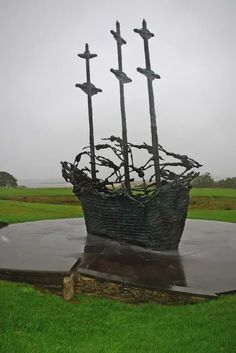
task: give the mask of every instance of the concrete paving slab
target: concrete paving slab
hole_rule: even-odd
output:
[[[0,229],[0,278],[5,278],[3,274],[7,271],[12,273],[11,279],[14,279],[14,274],[23,271],[55,274],[68,272],[79,258],[81,260],[79,270],[86,274],[96,273],[111,280],[118,278],[125,283],[151,288],[164,288],[182,291],[208,293],[224,293],[236,291],[236,224],[223,222],[192,220],[187,220],[183,236],[178,251],[156,252],[125,244],[120,244],[111,240],[91,235],[86,237],[86,229],[83,219],[65,219],[25,223],[12,225]]]
[[[64,219],[62,220],[55,220],[31,222],[10,225],[0,229],[0,268],[19,270],[44,271],[69,271],[83,251],[86,237],[86,230],[83,220],[71,219]]]

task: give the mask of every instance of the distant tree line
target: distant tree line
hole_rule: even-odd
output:
[[[0,171],[0,187],[17,187],[17,179],[12,176],[12,175],[7,172],[4,171]]]
[[[200,175],[192,182],[193,187],[198,188],[236,188],[236,177],[222,179],[217,181],[214,180],[212,176],[208,171],[207,173]]]

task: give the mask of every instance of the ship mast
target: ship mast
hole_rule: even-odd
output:
[[[75,86],[80,88],[87,94],[88,106],[89,128],[90,153],[91,161],[91,170],[92,182],[96,182],[96,166],[95,157],[94,136],[93,115],[92,100],[92,96],[102,91],[101,89],[97,88],[91,83],[90,76],[90,59],[97,57],[97,54],[91,54],[89,50],[89,46],[86,42],[85,47],[85,52],[82,54],[78,54],[79,57],[85,59],[86,61],[86,74],[87,82],[82,84],[76,84]]]
[[[151,127],[152,144],[153,150],[153,157],[155,174],[155,178],[156,188],[160,186],[161,181],[160,176],[160,168],[158,144],[158,140],[156,120],[155,106],[154,99],[153,86],[152,81],[155,79],[160,79],[159,75],[154,73],[151,69],[151,64],[150,60],[149,47],[148,40],[155,35],[147,29],[147,25],[145,20],[143,20],[141,29],[134,29],[134,32],[138,33],[142,37],[144,44],[144,48],[146,68],[145,69],[137,68],[137,71],[145,75],[147,79],[148,90],[149,104]]]
[[[122,125],[122,146],[124,162],[125,187],[128,192],[130,192],[130,186],[129,165],[128,146],[127,135],[127,131],[126,116],[125,105],[124,88],[124,84],[133,81],[123,72],[122,57],[122,53],[121,46],[127,42],[121,37],[120,29],[120,25],[118,21],[116,21],[116,32],[111,29],[111,34],[112,34],[117,43],[118,66],[118,70],[112,69],[110,70],[116,77],[119,81],[120,97],[120,105]]]

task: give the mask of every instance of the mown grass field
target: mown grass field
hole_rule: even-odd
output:
[[[28,285],[18,284],[0,281],[0,353],[186,353],[236,353],[236,295],[225,296],[215,300],[200,304],[180,306],[162,306],[155,304],[129,305],[102,298],[78,297],[75,302],[69,303],[54,295],[43,293]],[[70,188],[63,189],[0,189],[0,221],[5,221],[13,223],[46,219],[73,217],[79,217],[83,216],[80,204],[74,197]],[[236,222],[236,211],[235,206],[236,190],[212,189],[193,189],[189,214],[191,218],[209,219]]]
[[[11,223],[16,223],[34,221],[48,219],[73,218],[78,217],[83,217],[83,213],[78,199],[74,195],[71,188],[32,188],[34,189],[26,188],[0,188],[0,221]]]
[[[79,297],[76,303],[64,302],[62,298],[40,292],[27,285],[22,285],[0,281],[0,305],[1,309],[0,322],[0,353],[7,353],[186,353],[236,353],[236,296],[230,296],[200,304],[170,307],[156,304],[129,305],[102,298],[91,298],[84,296]]]
[[[72,188],[40,188],[36,189],[20,188],[0,188],[0,221],[4,221],[10,223],[24,222],[37,220],[50,219],[66,218],[83,217],[83,213],[78,199],[73,195]],[[236,222],[236,189],[192,189],[191,194],[191,200],[188,214],[188,218],[199,219],[205,219],[232,222]]]
[[[55,219],[70,218],[83,217],[83,214],[81,206],[63,205],[25,202],[0,200],[0,221],[11,223],[17,223],[35,221],[49,219]]]
[[[236,222],[236,189],[230,189],[208,188],[195,188],[191,190],[191,196],[190,205],[188,213],[188,218],[195,219],[200,219],[220,221],[231,222]]]
[[[196,197],[201,197],[205,196],[208,197],[212,197],[219,198],[217,197],[231,198],[235,198],[236,200],[236,189],[232,189],[214,188],[193,188],[191,191],[191,196]]]

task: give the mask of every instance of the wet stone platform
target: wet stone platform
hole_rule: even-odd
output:
[[[62,287],[64,277],[70,275],[74,269],[81,275],[108,281],[149,289],[158,290],[165,289],[176,292],[197,295],[213,296],[236,291],[236,224],[222,222],[195,220],[187,220],[183,236],[178,250],[162,252],[151,251],[135,246],[128,245],[91,235],[86,236],[85,224],[83,219],[65,219],[25,223],[6,226],[0,229],[0,279],[4,279],[27,282],[44,286],[50,288],[58,288]]]

